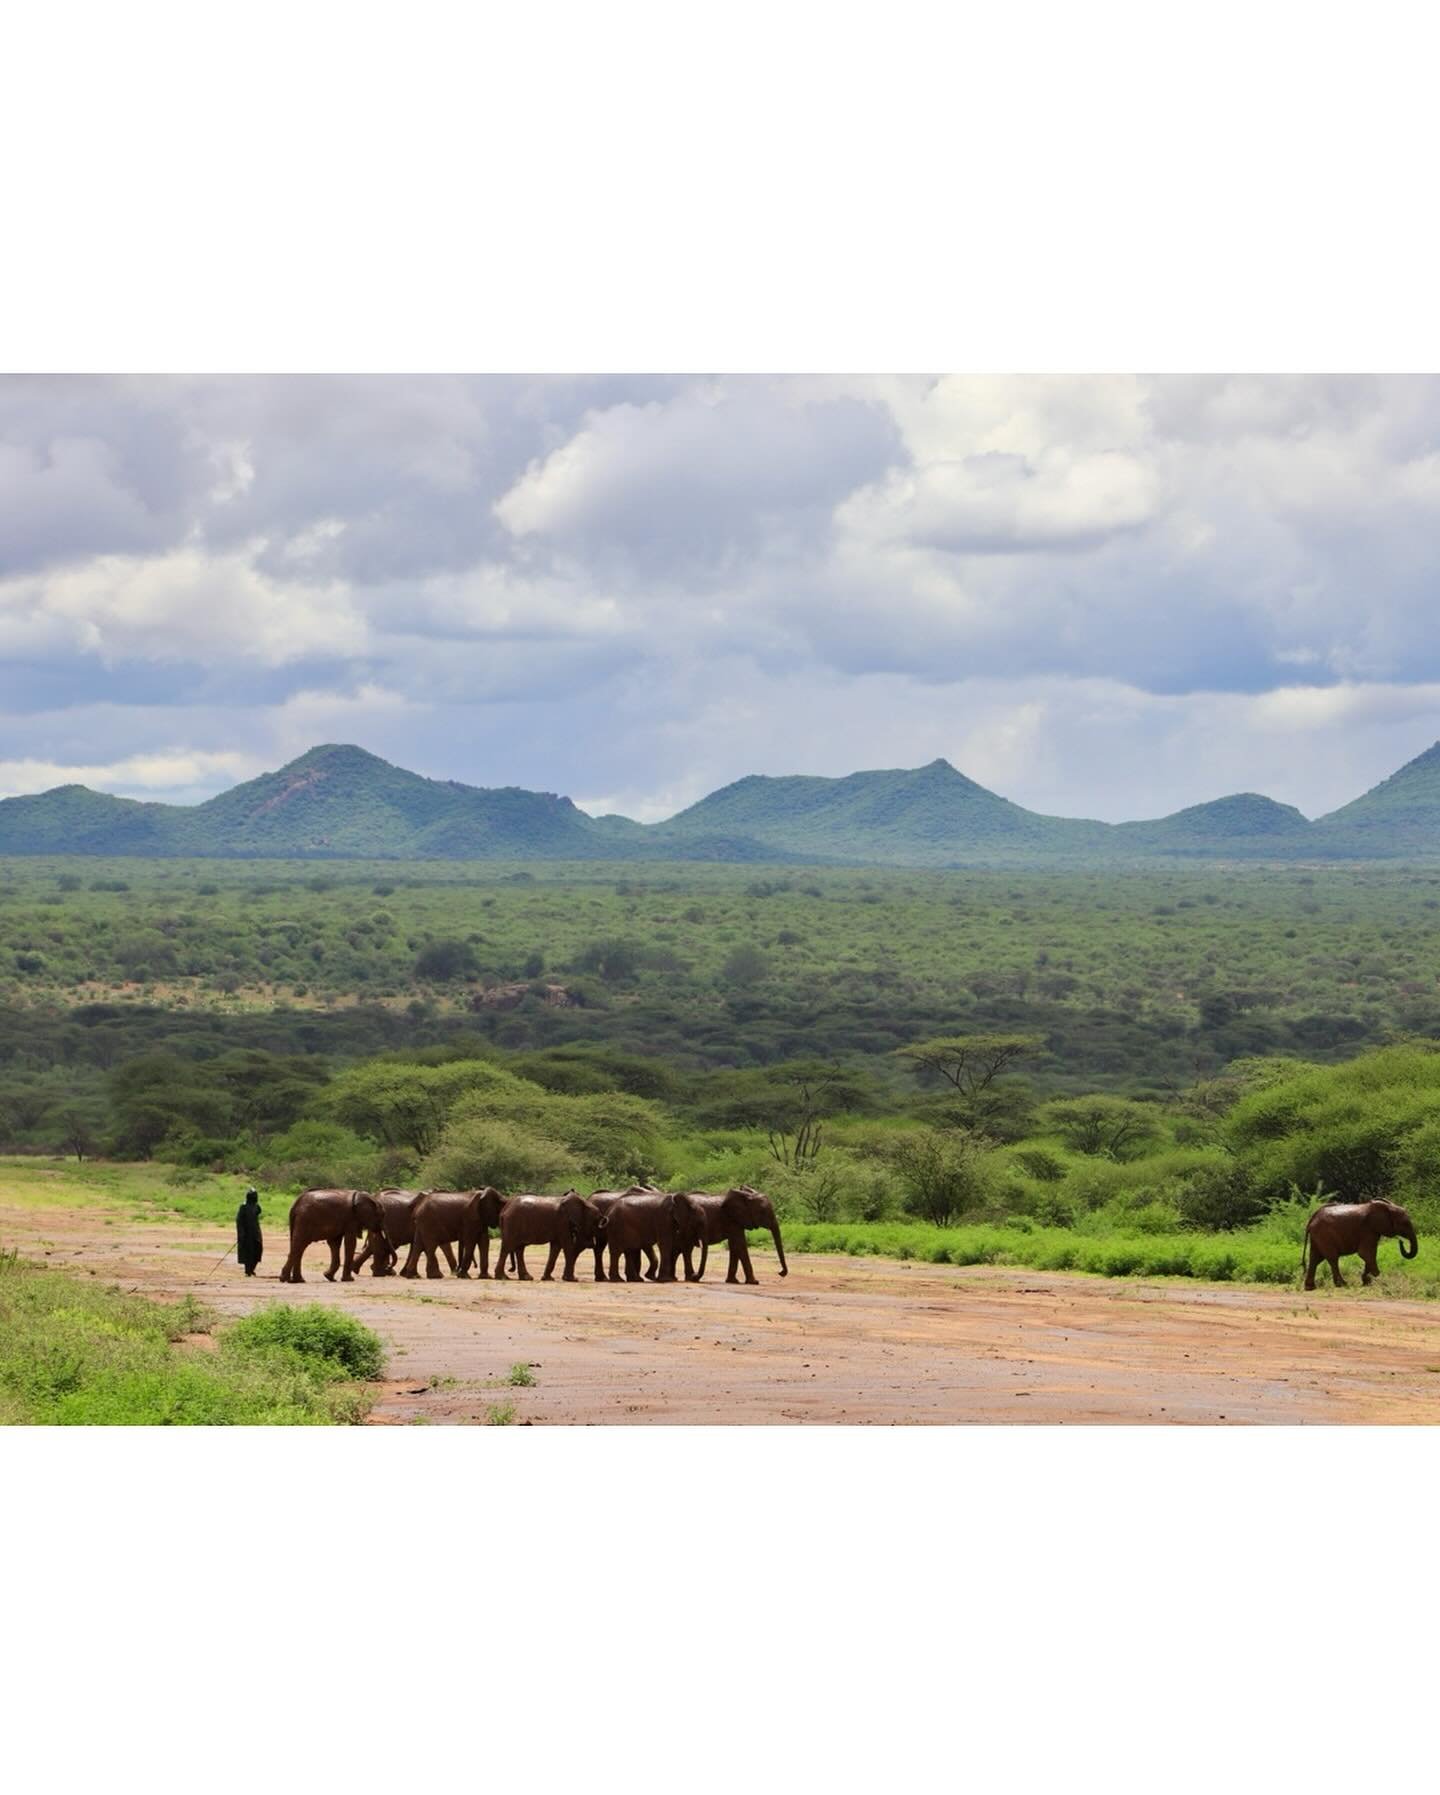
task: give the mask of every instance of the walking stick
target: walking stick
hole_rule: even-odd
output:
[[[208,1284],[224,1263],[236,1249],[232,1247],[227,1247],[226,1251],[205,1279],[201,1280],[201,1284]]]

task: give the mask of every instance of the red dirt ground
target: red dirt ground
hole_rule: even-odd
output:
[[[280,1238],[269,1230],[262,1276],[246,1281],[230,1259],[210,1277],[228,1234],[211,1226],[134,1223],[98,1210],[0,1209],[0,1237],[24,1253],[163,1298],[194,1291],[225,1315],[241,1314],[260,1301],[318,1301],[341,1306],[377,1330],[391,1349],[391,1376],[372,1418],[380,1423],[474,1424],[498,1404],[513,1404],[517,1422],[538,1424],[1427,1423],[1440,1420],[1440,1306],[1324,1291],[1312,1294],[1030,1272],[797,1256],[783,1281],[772,1257],[756,1254],[758,1288],[715,1281],[674,1286],[370,1279],[327,1285],[323,1249],[311,1248],[304,1287],[279,1284]],[[534,1386],[513,1388],[503,1381],[516,1362],[533,1366]]]

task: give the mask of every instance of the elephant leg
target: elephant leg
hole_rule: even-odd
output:
[[[1314,1248],[1312,1243],[1307,1242],[1306,1251],[1304,1257],[1304,1275],[1303,1288],[1307,1291],[1314,1291],[1316,1287],[1315,1282],[1315,1276],[1319,1261],[1318,1255]]]
[[[593,1250],[594,1258],[594,1281],[606,1281],[606,1275],[604,1267],[604,1245],[596,1245]]]
[[[620,1258],[620,1247],[612,1245],[609,1250],[610,1263],[609,1268],[609,1280],[613,1282],[620,1280],[619,1264]]]
[[[682,1255],[684,1264],[684,1281],[696,1281],[696,1275],[693,1263],[693,1248],[688,1245],[683,1249]]]
[[[497,1280],[504,1281],[508,1279],[506,1264],[511,1251],[502,1234],[498,1247],[496,1265],[493,1277]]]
[[[726,1282],[736,1282],[737,1267],[744,1270],[744,1283],[752,1285],[758,1283],[750,1258],[745,1233],[739,1230],[730,1240],[730,1265]]]
[[[542,1274],[542,1281],[553,1281],[554,1268],[561,1254],[561,1243],[557,1240],[551,1242],[545,1268]]]
[[[434,1244],[428,1244],[424,1249],[427,1263],[426,1276],[428,1280],[436,1280],[442,1277]]]
[[[1341,1274],[1338,1254],[1330,1256],[1328,1262],[1332,1273],[1333,1285],[1338,1288],[1345,1287],[1345,1282]]]
[[[633,1248],[626,1251],[625,1257],[626,1263],[626,1281],[631,1282],[642,1281],[640,1248]]]
[[[478,1257],[478,1277],[482,1279],[489,1279],[489,1239],[488,1228],[482,1228],[478,1238],[475,1257]]]
[[[645,1277],[651,1281],[655,1281],[660,1277],[659,1262],[656,1251],[654,1246],[647,1243],[643,1249],[646,1262]]]
[[[516,1247],[514,1255],[514,1260],[516,1275],[521,1281],[533,1281],[532,1277],[525,1265],[524,1254],[525,1249],[523,1244]]]
[[[564,1270],[562,1276],[562,1281],[571,1282],[577,1281],[575,1275],[575,1264],[581,1250],[577,1247],[571,1247],[566,1249],[564,1257]]]
[[[462,1275],[458,1271],[456,1258],[450,1242],[442,1239],[439,1244],[450,1269],[452,1276]]]
[[[344,1267],[341,1282],[354,1281],[355,1273],[354,1265],[356,1236],[353,1230],[348,1230],[343,1238]]]
[[[418,1265],[421,1248],[418,1236],[411,1241],[405,1264],[398,1275],[412,1279],[418,1277]]]
[[[331,1254],[331,1261],[329,1267],[324,1274],[325,1280],[334,1281],[340,1263],[341,1245],[340,1237],[337,1237],[330,1242]]]

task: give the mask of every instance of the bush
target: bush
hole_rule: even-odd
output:
[[[960,1215],[990,1205],[999,1185],[993,1156],[976,1137],[958,1131],[916,1130],[898,1138],[890,1154],[908,1211],[941,1226]]]
[[[1027,1176],[1041,1182],[1059,1182],[1065,1178],[1069,1169],[1065,1161],[1054,1151],[1040,1144],[1014,1148],[1009,1156],[1012,1163],[1020,1167]]]
[[[321,1303],[294,1305],[278,1302],[269,1304],[229,1327],[222,1341],[227,1351],[242,1355],[282,1350],[320,1367],[327,1377],[372,1380],[380,1378],[385,1366],[385,1352],[378,1335],[353,1318]]]
[[[1267,1205],[1256,1188],[1252,1174],[1243,1164],[1234,1162],[1201,1169],[1196,1175],[1177,1184],[1174,1195],[1175,1206],[1184,1225],[1195,1230],[1229,1231],[1250,1226],[1264,1215]]]
[[[333,1122],[309,1119],[297,1122],[271,1140],[263,1172],[263,1182],[284,1189],[343,1187],[367,1189],[395,1180],[395,1170],[385,1173],[385,1153],[350,1129]],[[413,1157],[404,1162],[413,1167]]]
[[[581,1160],[563,1145],[517,1123],[493,1117],[473,1116],[454,1121],[447,1129],[438,1148],[423,1162],[422,1175],[426,1184],[434,1188],[469,1189],[488,1184],[507,1192],[525,1191],[542,1192],[577,1187],[586,1180]]]
[[[473,948],[468,942],[452,939],[441,939],[427,943],[418,954],[414,963],[414,975],[418,978],[438,982],[449,982],[459,978],[476,976],[480,968]]]

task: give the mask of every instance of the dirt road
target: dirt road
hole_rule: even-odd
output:
[[[195,1290],[226,1315],[272,1300],[336,1303],[377,1329],[391,1349],[391,1378],[374,1414],[379,1423],[484,1421],[495,1406],[513,1403],[516,1421],[539,1424],[1422,1423],[1440,1420],[1440,1306],[1324,1291],[1312,1294],[1039,1273],[796,1256],[786,1281],[757,1253],[760,1286],[549,1283],[371,1280],[331,1285],[322,1280],[323,1251],[312,1248],[304,1287],[279,1284],[279,1237],[271,1233],[261,1277],[247,1282],[230,1262],[202,1284],[231,1236],[215,1227],[134,1222],[97,1209],[0,1208],[0,1239],[24,1252],[164,1298]],[[533,1367],[534,1385],[515,1388],[503,1381],[516,1363]]]

